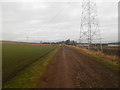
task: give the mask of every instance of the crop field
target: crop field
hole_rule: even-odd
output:
[[[5,82],[10,79],[14,76],[20,71],[34,62],[35,62],[46,55],[50,52],[57,48],[57,46],[43,46],[41,45],[37,46],[31,45],[27,45],[11,44],[3,44],[2,49],[2,56],[3,60],[2,58],[3,74],[3,82]]]

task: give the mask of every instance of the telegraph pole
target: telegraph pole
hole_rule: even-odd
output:
[[[28,43],[29,41],[29,37],[27,35],[26,40]]]

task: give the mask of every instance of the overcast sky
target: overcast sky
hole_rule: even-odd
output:
[[[1,38],[0,36],[0,40],[9,40],[26,41],[26,37],[29,37],[29,41],[33,41],[37,42],[42,41],[59,41],[68,39],[77,40],[79,39],[80,25],[81,24],[82,0],[1,0],[0,6],[0,8],[2,3],[2,9],[0,9],[0,12],[2,12],[2,15],[1,14],[0,17],[2,16],[2,28],[2,32],[1,32],[3,37]],[[98,18],[99,22],[99,26],[101,33],[103,43],[104,42],[113,42],[118,40],[118,0],[95,0],[97,4]],[[0,23],[1,25],[1,21]]]

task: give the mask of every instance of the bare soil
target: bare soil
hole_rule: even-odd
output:
[[[106,68],[100,63],[96,61],[91,58],[88,57],[73,49],[68,47],[62,46],[59,51],[55,58],[54,59],[50,64],[47,70],[44,74],[40,79],[40,84],[39,82],[38,88],[117,88],[118,86],[118,78],[113,72]]]

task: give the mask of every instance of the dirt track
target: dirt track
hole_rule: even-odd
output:
[[[112,88],[117,87],[117,80],[118,80],[116,76],[109,70],[103,66],[99,63],[92,59],[81,54],[77,51],[67,47],[61,47],[60,50],[57,55],[51,63],[48,68],[48,69],[44,74],[41,79],[38,87],[41,88],[103,88]]]

